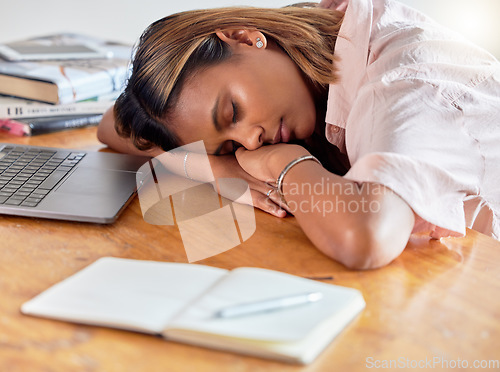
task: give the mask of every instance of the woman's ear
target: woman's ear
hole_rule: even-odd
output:
[[[216,35],[224,42],[232,46],[241,45],[245,45],[258,48],[259,49],[265,49],[267,45],[267,40],[263,33],[259,31],[255,30],[241,29],[228,29],[224,30],[217,30]]]

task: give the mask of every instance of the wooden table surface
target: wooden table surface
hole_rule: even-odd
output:
[[[253,266],[282,271],[305,277],[332,277],[324,282],[353,287],[362,291],[367,304],[362,314],[341,333],[313,364],[306,366],[291,365],[169,342],[156,337],[125,331],[67,323],[22,315],[19,310],[22,303],[101,257],[108,256],[174,262],[188,262],[176,226],[154,226],[144,222],[137,197],[113,225],[103,225],[0,216],[0,371],[290,371],[358,371],[386,366],[413,367],[432,367],[436,370],[455,370],[459,367],[489,366],[500,370],[500,242],[470,230],[465,238],[434,240],[414,236],[401,256],[385,268],[369,271],[352,271],[329,259],[315,249],[302,232],[293,217],[278,219],[257,210],[257,229],[252,237],[236,248],[197,263],[230,269],[242,266]],[[8,142],[91,150],[105,148],[96,140],[94,127],[41,136],[19,138],[0,133],[0,142]]]

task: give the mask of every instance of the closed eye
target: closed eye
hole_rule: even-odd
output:
[[[230,154],[234,153],[237,149],[238,148],[242,146],[241,144],[235,141],[230,140],[223,143],[218,147],[214,153],[214,155],[221,155]],[[231,101],[232,113],[231,120],[232,124],[236,124],[238,122],[240,113],[239,106],[233,101]]]
[[[234,102],[232,102],[232,107],[233,111],[232,122],[235,124],[238,120],[238,116],[239,112],[237,104]]]

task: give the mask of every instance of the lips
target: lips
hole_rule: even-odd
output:
[[[279,128],[273,140],[273,144],[276,144],[281,142],[283,143],[287,143],[290,139],[290,131],[286,125],[284,123],[283,119],[281,119]]]

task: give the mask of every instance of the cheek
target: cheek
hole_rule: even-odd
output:
[[[295,107],[297,115],[298,121],[298,126],[296,130],[296,134],[299,139],[304,139],[310,136],[314,131],[316,124],[317,117],[316,114],[316,109],[314,101],[312,97],[308,91],[303,91],[301,96],[295,96]]]
[[[269,84],[267,79],[260,74],[250,74],[231,83],[231,92],[232,98],[236,100],[236,103],[245,104],[249,109],[253,111],[257,109],[261,110],[271,105],[271,102],[275,100],[276,94],[275,89]]]
[[[203,112],[199,105],[192,103],[197,101],[189,97],[181,99],[177,102],[176,107],[170,114],[167,120],[170,124],[169,129],[173,131],[180,141],[184,144],[195,142],[203,138],[206,134],[207,130],[206,119],[204,119]]]
[[[199,120],[190,120],[186,121],[176,121],[174,125],[170,128],[180,141],[181,145],[185,145],[202,140],[207,152],[208,153],[214,153],[220,144],[221,140],[218,135],[213,129],[212,124],[207,124]]]
[[[315,114],[313,117],[309,116],[307,117],[301,122],[302,124],[297,130],[296,134],[298,139],[305,139],[310,137],[313,133],[315,129],[316,125],[316,121]]]

